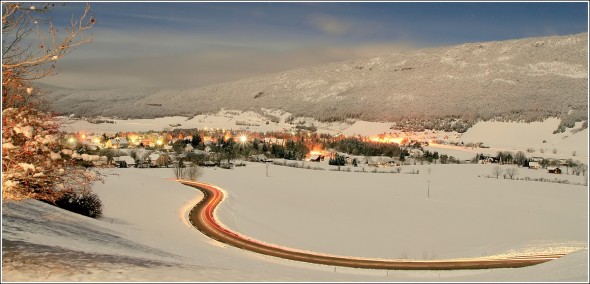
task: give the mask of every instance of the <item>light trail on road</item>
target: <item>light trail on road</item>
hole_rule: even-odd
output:
[[[471,269],[514,268],[529,266],[560,258],[566,254],[562,253],[531,255],[509,256],[502,257],[498,256],[441,260],[379,259],[331,255],[305,251],[264,243],[239,234],[224,227],[214,218],[214,211],[223,199],[223,193],[218,187],[205,183],[182,180],[176,180],[183,184],[196,188],[203,192],[204,196],[190,211],[188,216],[191,224],[208,237],[223,243],[242,249],[266,255],[298,261],[335,266],[371,269],[412,270],[448,270]]]

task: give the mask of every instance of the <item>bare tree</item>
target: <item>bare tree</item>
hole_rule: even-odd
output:
[[[521,167],[524,163],[526,160],[526,156],[523,151],[518,151],[515,155],[513,161],[518,165],[516,166]]]
[[[30,80],[35,80],[52,74],[56,62],[71,51],[74,47],[91,42],[91,38],[84,36],[84,32],[92,28],[95,22],[90,13],[90,6],[86,5],[79,20],[72,19],[70,26],[60,29],[54,26],[48,14],[55,4],[8,2],[2,2],[2,158],[2,201],[32,198],[54,202],[63,194],[74,191],[86,191],[90,189],[90,184],[100,178],[97,172],[84,169],[63,158],[64,145],[60,144],[58,123],[54,116],[42,110],[41,104],[33,103],[40,93],[30,85]]]
[[[513,179],[518,173],[518,169],[516,168],[509,168],[505,170],[506,173],[510,179]]]
[[[581,164],[580,167],[580,171],[584,177],[585,176],[586,176],[588,170],[588,166],[585,164]]]
[[[195,181],[200,177],[203,175],[201,168],[194,163],[190,163],[192,164],[188,167],[184,168],[184,178]]]
[[[500,166],[496,165],[492,170],[492,175],[496,177],[498,179],[502,172],[503,171]]]
[[[55,27],[48,14],[56,4],[52,3],[43,4],[39,3],[24,4],[26,3],[2,2],[2,33],[3,37],[2,52],[2,74],[13,80],[30,80],[39,79],[51,74],[57,61],[69,53],[75,47],[92,42],[92,38],[84,34],[93,27],[95,20],[91,13],[89,4],[87,4],[80,17],[76,20],[72,19],[69,26],[62,28]],[[24,43],[26,39],[33,31],[36,35],[36,45]]]
[[[183,159],[181,158],[174,163],[173,171],[177,179],[181,179],[183,178],[184,170],[183,171],[184,166]]]

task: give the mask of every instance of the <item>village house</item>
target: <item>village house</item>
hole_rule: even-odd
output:
[[[250,161],[257,162],[264,162],[268,159],[267,158],[264,154],[259,154],[257,155],[251,155],[249,158]]]
[[[166,167],[170,164],[171,164],[171,159],[166,153],[154,152],[149,155],[149,161],[151,166]]]
[[[541,168],[541,166],[539,162],[535,161],[530,161],[528,164],[529,168],[532,169],[537,169]]]
[[[125,165],[125,167],[134,167],[136,163],[134,159],[130,156],[120,156],[118,157],[114,157],[114,162],[120,166],[118,167],[124,167],[120,165]]]
[[[561,174],[561,169],[558,167],[547,167],[548,173],[559,174]]]
[[[478,159],[478,164],[482,164],[497,163],[499,162],[499,159],[496,157],[484,156],[480,156],[479,161]]]
[[[377,167],[388,167],[396,164],[393,158],[384,156],[377,156],[375,157],[369,157],[368,161],[368,165],[370,166]]]
[[[127,148],[129,144],[126,138],[120,137],[115,137],[117,138],[110,139],[106,141],[105,146],[107,148],[112,148],[116,149],[123,148]]]
[[[154,147],[156,145],[154,141],[151,139],[143,139],[139,140],[139,146],[143,145],[143,147]]]

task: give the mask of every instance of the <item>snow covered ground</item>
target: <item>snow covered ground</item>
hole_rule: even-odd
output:
[[[362,257],[437,259],[501,254],[576,251],[560,259],[527,268],[466,271],[391,271],[339,268],[289,261],[248,252],[212,241],[190,226],[186,219],[187,210],[203,196],[200,192],[168,179],[174,175],[172,169],[109,169],[107,181],[94,186],[104,203],[104,218],[96,220],[76,215],[36,201],[4,204],[2,225],[3,241],[3,281],[370,281],[588,281],[588,186],[485,178],[491,171],[492,165],[450,165],[404,166],[401,173],[364,173],[312,170],[270,165],[268,178],[264,164],[250,163],[231,170],[205,168],[201,180],[221,186],[228,196],[217,211],[218,218],[227,226],[241,233],[266,242],[305,250]],[[553,177],[545,172],[519,168],[519,177]],[[560,179],[582,182],[581,176],[561,175]],[[419,170],[419,174],[408,174],[413,170]],[[430,179],[430,198],[427,192]]]
[[[572,128],[568,129],[563,133],[552,134],[561,121],[555,118],[551,118],[542,122],[520,123],[498,122],[479,122],[462,135],[461,140],[466,143],[471,142],[484,142],[486,146],[511,151],[522,151],[526,153],[526,149],[530,148],[535,150],[535,155],[548,157],[563,158],[576,158],[584,160],[588,158],[588,128],[573,134],[572,130],[578,129],[582,123],[578,123]],[[576,156],[572,155],[572,151],[576,151]],[[552,153],[555,148],[556,154]]]
[[[288,131],[295,129],[295,125],[288,124],[284,121],[290,114],[279,110],[262,109],[262,114],[250,111],[246,112],[234,110],[223,110],[215,114],[209,114],[197,115],[191,118],[179,116],[169,117],[163,117],[151,119],[120,119],[104,118],[102,119],[112,121],[115,123],[91,123],[82,119],[65,117],[61,117],[62,123],[62,130],[69,132],[85,131],[99,133],[115,133],[121,131],[145,131],[154,130],[159,131],[167,129],[178,128],[200,128],[198,129],[213,128],[239,130],[247,130],[253,132]],[[322,123],[312,118],[297,118],[297,122],[305,123],[301,125],[311,126],[312,124],[321,126],[324,133],[336,134],[350,125],[342,122]],[[279,120],[279,122],[270,122],[271,117]]]
[[[200,192],[170,180],[173,175],[172,169],[108,169],[106,182],[93,186],[103,201],[104,216],[100,221],[84,217],[35,201],[2,204],[3,281],[377,281],[450,281],[588,281],[588,190],[586,177],[565,174],[553,175],[541,170],[518,168],[518,178],[567,179],[571,184],[488,178],[494,165],[402,165],[400,173],[370,173],[374,168],[341,167],[340,173],[326,162],[297,162],[325,170],[311,170],[270,164],[268,178],[264,164],[252,163],[229,170],[205,168],[201,180],[222,187],[228,195],[215,214],[226,226],[242,234],[270,243],[310,251],[361,257],[423,259],[443,259],[491,255],[572,252],[561,259],[526,268],[467,271],[392,271],[339,268],[291,261],[260,255],[224,245],[211,240],[189,225],[186,216],[188,209],[203,197]],[[552,134],[560,121],[549,119],[543,122],[529,123],[480,122],[463,134],[436,132],[415,134],[453,142],[482,142],[491,148],[469,148],[444,144],[432,144],[425,149],[469,160],[477,153],[495,154],[502,149],[511,151],[536,149],[526,156],[570,158],[587,163],[588,130]],[[200,115],[192,118],[174,117],[143,120],[117,120],[113,123],[92,124],[81,120],[67,120],[62,129],[68,131],[107,132],[161,130],[180,124],[182,128],[206,128],[247,129],[251,131],[279,131],[292,129],[293,125],[285,123],[286,113],[265,110],[265,114],[281,118],[280,122],[266,124],[268,117],[252,112],[223,111],[215,115]],[[389,132],[389,123],[364,122],[324,123],[306,119],[306,125],[314,124],[322,133],[371,136]],[[381,172],[396,168],[379,168]],[[250,125],[236,125],[236,121]]]

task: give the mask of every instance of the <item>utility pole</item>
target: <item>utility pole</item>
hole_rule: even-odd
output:
[[[269,163],[266,161],[265,162],[266,168],[266,177],[270,176],[268,174]]]
[[[431,168],[429,167],[427,168],[428,172],[428,194],[427,192],[428,199],[430,196],[429,192],[430,184],[430,178]]]

